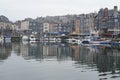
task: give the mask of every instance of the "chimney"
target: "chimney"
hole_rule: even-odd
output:
[[[114,6],[114,11],[118,11],[118,10],[117,6]]]

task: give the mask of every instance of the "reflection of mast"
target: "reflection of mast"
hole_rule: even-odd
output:
[[[1,27],[0,31],[1,29],[0,41],[1,42],[3,42],[4,39],[3,34],[3,23],[1,23]]]
[[[3,26],[2,28],[2,38],[3,36]]]
[[[112,73],[115,73],[116,68],[116,64],[118,60],[118,54],[119,54],[118,50],[113,50],[113,55],[114,59],[113,57],[114,61],[113,62]]]

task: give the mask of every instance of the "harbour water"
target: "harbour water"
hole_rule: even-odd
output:
[[[47,43],[23,42],[25,43],[19,42],[21,43],[0,43],[0,80],[120,80],[120,49],[116,48],[97,45],[98,46],[92,45],[87,46],[79,45],[75,45],[60,43]]]

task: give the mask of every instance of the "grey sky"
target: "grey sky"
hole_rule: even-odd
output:
[[[119,7],[120,3],[120,0],[0,0],[0,15],[4,15],[8,17],[9,19],[13,21],[17,20],[21,20],[28,17],[34,18],[42,16],[53,16],[58,15],[75,14],[88,13],[92,12],[97,11],[101,8],[109,7],[107,8],[112,9],[113,7],[113,6],[117,5],[119,9],[120,5]]]

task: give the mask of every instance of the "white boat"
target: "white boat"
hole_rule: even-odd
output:
[[[56,38],[56,42],[61,42],[61,38]]]
[[[111,42],[107,40],[104,41],[90,41],[90,44],[109,44]]]
[[[30,36],[29,40],[32,41],[36,41],[36,37],[34,35],[30,35]]]
[[[65,40],[69,43],[74,44],[78,44],[78,40],[73,38]]]
[[[22,41],[28,41],[29,39],[30,38],[26,35],[25,34],[22,38]]]
[[[110,41],[104,40],[106,41],[101,40],[103,41],[99,40],[99,37],[91,37],[93,38],[89,37],[87,37],[81,41],[83,42],[81,43],[86,44],[106,44]]]
[[[90,44],[91,40],[92,39],[86,38],[82,40],[81,43],[86,44]]]
[[[49,42],[56,42],[56,38],[49,38]]]
[[[102,42],[100,41],[90,41],[90,44],[100,44]]]
[[[79,38],[77,41],[78,44],[81,44],[82,42]]]
[[[22,43],[25,45],[28,44],[28,41],[24,41],[23,39]]]

